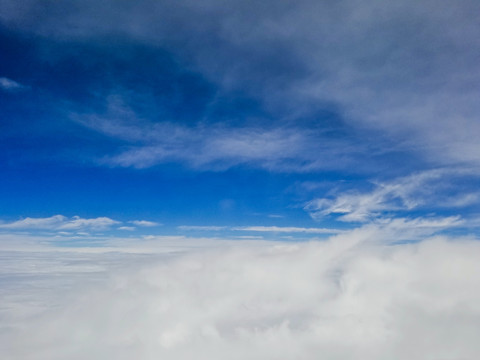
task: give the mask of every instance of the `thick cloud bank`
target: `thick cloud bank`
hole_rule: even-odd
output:
[[[5,359],[317,359],[477,359],[480,351],[480,242],[473,240],[455,240],[437,237],[417,243],[390,245],[360,240],[360,233],[336,236],[327,241],[293,244],[263,243],[233,243],[229,246],[188,249],[183,252],[147,254],[75,252],[21,252],[4,255],[1,263],[3,275],[0,338],[0,358]]]

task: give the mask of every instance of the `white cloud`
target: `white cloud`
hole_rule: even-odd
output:
[[[161,224],[156,222],[144,220],[135,220],[129,222],[131,223],[138,226],[143,227],[151,227],[160,226]]]
[[[180,230],[188,230],[213,231],[219,231],[223,230],[234,231],[266,232],[287,233],[299,233],[322,234],[335,234],[341,232],[339,229],[317,228],[291,227],[267,226],[243,226],[239,227],[231,226],[190,226],[184,225],[176,227]],[[235,236],[238,238],[240,236]]]
[[[180,230],[185,230],[190,231],[188,230],[198,231],[196,230],[205,231],[218,231],[222,230],[229,229],[228,227],[224,226],[207,226],[184,225],[176,227]]]
[[[210,0],[200,8],[196,2],[188,1],[181,4],[144,0],[137,6],[111,6],[111,1],[98,2],[84,1],[81,6],[51,5],[63,14],[62,18],[47,16],[36,2],[3,0],[4,10],[0,18],[5,25],[22,31],[71,40],[89,40],[108,35],[122,35],[171,52],[172,56],[226,91],[237,90],[259,100],[266,109],[279,118],[297,120],[322,108],[335,109],[346,127],[357,130],[379,143],[380,152],[403,151],[434,164],[480,164],[479,133],[479,63],[480,43],[479,39],[478,0],[467,0],[438,4],[434,0],[370,2],[361,6],[354,0],[327,2],[304,0],[288,6],[277,1],[264,1],[265,6],[252,13],[250,5]],[[318,138],[310,154],[316,154],[317,161],[310,155],[299,155],[294,149],[309,154],[309,149],[302,148],[305,138],[268,131],[253,129],[251,134],[208,136],[216,129],[207,129],[197,137],[178,126],[162,133],[172,134],[172,141],[158,137],[161,131],[150,133],[151,128],[143,122],[131,126],[121,122],[102,121],[97,113],[84,122],[111,136],[122,137],[145,143],[134,144],[130,150],[106,159],[108,163],[123,166],[145,167],[167,161],[181,161],[193,167],[225,167],[248,163],[267,168],[294,168],[294,158],[300,169],[331,167],[343,159],[343,143],[320,145],[326,139]],[[109,117],[116,119],[135,116],[131,110],[111,100]],[[226,153],[223,157],[213,152],[201,139],[205,136]],[[200,141],[188,146],[187,139]]]
[[[237,227],[231,229],[233,230],[244,231],[263,232],[294,233],[298,233],[325,234],[333,234],[341,232],[337,229],[319,228],[315,228],[293,227],[266,226],[246,226],[244,227]]]
[[[8,223],[0,223],[0,229],[19,230],[35,229],[46,230],[53,230],[57,231],[62,230],[80,230],[89,229],[98,230],[107,229],[114,225],[119,224],[119,222],[106,217],[101,217],[89,219],[86,219],[75,216],[68,218],[62,215],[55,215],[47,218],[32,218],[28,217],[24,219]]]
[[[463,207],[478,203],[478,192],[461,193],[466,190],[452,185],[455,181],[455,177],[467,176],[468,171],[462,175],[462,170],[450,169],[442,169],[421,172],[387,182],[376,182],[373,190],[368,192],[350,191],[343,192],[336,196],[317,199],[308,202],[305,208],[314,219],[320,219],[331,214],[341,215],[338,219],[344,221],[356,221],[365,222],[387,213],[432,207],[437,209]]]
[[[135,227],[127,226],[120,226],[122,227],[118,227],[118,230],[130,231],[134,231],[136,229]]]
[[[324,168],[342,168],[353,161],[352,147],[340,140],[333,140],[326,137],[320,143],[318,140],[321,133],[298,127],[280,127],[270,128],[254,127],[232,128],[216,125],[206,126],[202,125],[192,128],[167,122],[152,124],[132,125],[140,121],[132,121],[131,115],[122,121],[108,113],[107,117],[89,116],[74,116],[83,124],[107,135],[123,139],[132,145],[121,153],[103,158],[99,163],[117,166],[144,168],[159,164],[177,161],[196,169],[205,169],[224,170],[234,166],[245,164],[277,171],[307,171]],[[355,149],[359,155],[366,150],[358,145]]]
[[[384,243],[414,224],[405,220],[394,232],[385,232],[386,225],[369,225],[324,241],[307,243],[264,243],[260,246],[244,242],[211,242],[199,249],[186,247],[181,253],[170,252],[152,255],[111,252],[98,253],[58,251],[1,253],[0,269],[6,281],[2,286],[0,357],[26,360],[42,358],[53,359],[150,359],[159,357],[174,360],[191,359],[193,353],[197,359],[317,359],[319,354],[328,359],[475,359],[479,352],[480,278],[472,274],[480,273],[480,241],[472,239],[425,238],[421,243],[390,246]]]
[[[292,119],[325,106],[338,108],[344,120],[351,127],[372,129],[374,138],[389,138],[383,151],[398,150],[409,151],[435,164],[480,164],[479,133],[479,84],[480,24],[477,16],[480,6],[477,0],[464,0],[452,2],[388,0],[361,4],[353,0],[326,2],[303,0],[290,4],[268,0],[253,12],[250,4],[211,0],[201,6],[193,0],[179,3],[144,0],[137,5],[112,6],[112,1],[85,1],[79,6],[69,1],[51,5],[63,17],[49,16],[36,1],[3,0],[0,19],[4,25],[22,31],[69,40],[87,40],[120,34],[165,49],[226,91],[239,90],[261,101],[265,108],[280,114],[286,110]],[[158,145],[151,160],[146,151],[129,152],[114,160],[120,163],[142,166],[157,162],[170,153]],[[245,147],[240,138],[241,145],[229,142],[225,148]]]
[[[8,92],[14,92],[26,89],[27,87],[11,79],[3,77],[0,77],[0,89],[5,91]]]

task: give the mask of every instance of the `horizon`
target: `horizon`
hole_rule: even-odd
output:
[[[0,284],[1,356],[8,359],[102,359],[106,357],[187,359],[192,348],[198,358],[312,359],[320,352],[332,359],[368,358],[373,359],[473,359],[480,354],[475,337],[480,335],[479,284],[474,275],[480,265],[480,100],[480,2],[474,0],[381,2],[241,1],[94,1],[0,0]]]

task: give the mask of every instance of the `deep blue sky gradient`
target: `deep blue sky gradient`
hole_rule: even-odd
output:
[[[476,79],[479,67],[467,69],[478,50],[473,36],[461,43],[450,34],[436,33],[444,21],[419,11],[414,17],[426,17],[423,25],[407,18],[403,12],[385,14],[390,21],[382,22],[373,16],[365,22],[383,33],[368,38],[370,28],[360,22],[355,44],[347,35],[354,23],[333,24],[319,15],[318,25],[308,19],[295,32],[281,31],[290,17],[297,22],[298,10],[281,7],[250,9],[221,5],[200,9],[190,4],[186,8],[161,2],[152,14],[138,10],[126,24],[116,21],[129,15],[125,7],[106,1],[98,5],[100,18],[89,18],[96,10],[80,6],[77,12],[62,4],[27,3],[23,10],[9,3],[0,22],[0,133],[0,219],[5,225],[26,218],[47,218],[57,214],[88,219],[107,217],[123,222],[143,219],[163,224],[152,230],[154,234],[181,233],[179,226],[272,226],[345,228],[383,219],[458,216],[464,220],[465,232],[477,233],[479,208],[479,181],[478,112],[473,100],[478,91],[460,67]],[[449,15],[448,6],[437,13],[455,17],[455,28],[462,33],[462,24],[479,25],[463,11]],[[248,14],[251,10],[262,28],[248,27]],[[407,23],[419,31],[410,34],[402,30]],[[164,18],[162,6],[171,11],[172,17]],[[476,4],[466,1],[463,10]],[[146,0],[145,9],[153,5]]]

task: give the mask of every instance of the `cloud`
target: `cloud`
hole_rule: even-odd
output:
[[[39,2],[3,0],[1,20],[5,27],[50,38],[94,43],[109,36],[120,37],[152,48],[164,50],[188,69],[195,71],[208,82],[215,85],[219,94],[241,93],[259,102],[275,123],[301,124],[305,118],[319,119],[319,124],[325,124],[325,109],[336,114],[343,125],[379,143],[378,152],[402,152],[412,155],[411,160],[427,162],[434,165],[453,165],[478,166],[480,162],[478,135],[480,128],[477,118],[479,111],[479,66],[480,43],[479,38],[478,1],[468,0],[438,3],[432,0],[370,2],[361,6],[354,0],[327,2],[304,0],[288,5],[270,0],[252,10],[253,5],[249,3],[236,4],[213,0],[200,7],[195,1],[188,1],[178,4],[164,1],[142,0],[136,6],[114,3],[110,0],[100,2],[84,1],[81,5],[68,1],[52,4],[48,13]],[[268,168],[294,166],[286,160],[294,156],[297,162],[305,162],[303,169],[319,169],[327,159],[334,159],[330,165],[342,159],[343,142],[312,149],[312,153],[325,154],[317,164],[310,155],[298,156],[290,146],[308,154],[309,150],[301,147],[303,140],[260,129],[250,129],[242,134],[219,136],[215,144],[228,154],[221,158],[203,145],[183,145],[163,139],[153,143],[137,144],[127,151],[107,159],[112,165],[145,167],[166,161],[182,161],[191,166],[205,167],[219,161],[223,167],[252,163]],[[124,125],[104,123],[101,131],[114,133],[127,129]],[[173,126],[173,139],[195,140],[197,136],[178,134],[185,129]],[[130,126],[131,138],[143,132],[147,139],[150,128]],[[257,149],[267,153],[264,161],[260,161]],[[317,139],[316,144],[323,143],[325,139]],[[202,113],[194,122],[206,116]],[[212,129],[208,129],[201,135],[207,135]],[[285,158],[277,154],[285,151]],[[165,118],[157,113],[154,118]]]
[[[354,191],[346,191],[334,196],[312,200],[305,207],[312,217],[319,220],[331,214],[340,215],[337,219],[345,221],[365,222],[386,214],[417,209],[463,208],[478,203],[478,193],[468,189],[468,191],[457,185],[459,178],[468,179],[471,174],[465,173],[458,169],[436,169],[417,173],[387,182],[375,182],[373,190],[364,192]]]
[[[392,143],[383,150],[394,148],[410,151],[435,164],[480,164],[480,153],[477,139],[480,128],[477,120],[480,76],[478,58],[480,51],[478,12],[480,8],[477,0],[464,0],[456,2],[416,1],[410,0],[401,2],[390,0],[359,5],[353,0],[326,2],[306,0],[287,5],[276,1],[267,1],[253,12],[251,3],[235,4],[212,0],[202,6],[192,1],[179,4],[146,0],[135,5],[111,6],[111,1],[98,2],[86,1],[74,7],[71,2],[52,5],[63,17],[49,16],[36,2],[3,1],[7,9],[2,15],[3,22],[13,27],[70,40],[83,39],[91,40],[103,35],[120,35],[165,49],[226,91],[242,91],[259,100],[274,113],[288,114],[297,119],[322,107],[330,106],[339,109],[349,126],[368,128],[375,135],[378,131]]]
[[[198,231],[196,230],[205,231],[218,231],[228,229],[228,227],[224,226],[199,226],[185,225],[184,225],[176,227],[180,230],[182,230],[191,231],[189,230]]]
[[[137,226],[144,227],[151,227],[160,226],[161,224],[156,222],[144,220],[135,220],[129,222]]]
[[[0,229],[17,230],[26,230],[30,229],[37,230],[53,230],[57,231],[62,230],[71,230],[69,231],[90,229],[95,230],[100,230],[107,229],[115,225],[121,223],[106,217],[101,217],[89,219],[80,218],[79,216],[73,216],[72,218],[68,218],[62,215],[55,215],[47,218],[32,218],[28,217],[24,219],[8,223],[0,223]]]
[[[180,230],[184,230],[188,231],[192,230],[209,231],[219,231],[223,230],[236,231],[264,232],[285,233],[299,233],[322,234],[333,234],[341,232],[341,231],[337,229],[317,228],[290,227],[268,226],[243,226],[239,227],[231,226],[188,226],[185,225],[176,227]]]
[[[50,359],[161,358],[180,360],[190,359],[193,352],[198,359],[316,359],[320,353],[326,358],[349,359],[474,359],[479,352],[480,279],[476,275],[480,270],[480,241],[468,238],[422,237],[423,241],[414,244],[388,245],[395,240],[378,225],[369,224],[350,232],[337,235],[325,241],[292,244],[284,243],[207,242],[199,249],[186,247],[181,253],[169,252],[148,255],[113,252],[93,253],[78,251],[11,252],[0,261],[1,271],[9,280],[2,285],[0,357],[27,360],[41,356]],[[406,221],[398,226],[398,234],[413,224]]]
[[[84,230],[93,230],[97,231],[102,230],[110,230],[115,225],[121,225],[122,222],[106,217],[100,217],[88,219],[82,218],[78,216],[74,216],[70,218],[62,215],[56,215],[46,218],[33,218],[27,217],[21,220],[10,222],[0,222],[0,229],[11,230],[42,230],[61,231],[66,235],[65,231],[76,231],[76,234],[81,234],[77,231]],[[127,222],[140,227],[150,227],[161,226],[161,224],[156,222],[144,220],[134,220]],[[120,226],[116,229],[121,230],[132,231],[137,228],[133,226]]]
[[[135,227],[127,226],[122,226],[117,228],[119,229],[117,230],[132,231],[136,230],[136,228]]]
[[[131,109],[123,110],[121,115],[117,115],[119,106],[116,102],[103,116],[96,114],[72,114],[72,119],[85,126],[111,137],[125,141],[127,146],[118,154],[106,156],[98,162],[104,165],[143,168],[171,162],[179,162],[196,169],[223,170],[240,165],[249,165],[275,171],[288,171],[303,172],[321,169],[339,169],[353,163],[355,157],[367,151],[368,145],[360,143],[354,146],[340,139],[331,139],[323,135],[321,131],[301,127],[281,125],[234,127],[221,124],[198,124],[192,127],[164,121],[155,123],[141,119]]]
[[[232,229],[234,230],[243,231],[264,232],[290,233],[296,233],[300,232],[300,233],[323,234],[335,234],[341,231],[337,229],[317,228],[290,227],[268,226],[246,226],[244,227],[236,227]]]
[[[0,89],[7,92],[15,92],[27,89],[27,87],[11,79],[3,77],[0,77]]]

